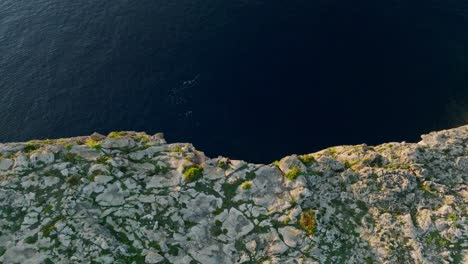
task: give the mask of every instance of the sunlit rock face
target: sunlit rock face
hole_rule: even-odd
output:
[[[467,230],[468,126],[423,135],[419,143],[390,143],[377,146],[337,146],[313,154],[288,156],[270,165],[256,164],[221,157],[209,158],[188,143],[167,144],[161,133],[151,136],[144,133],[124,132],[63,139],[0,144],[0,263],[151,263],[467,263]]]

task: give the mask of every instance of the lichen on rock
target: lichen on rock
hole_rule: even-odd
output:
[[[468,126],[425,134],[419,143],[389,143],[376,146],[339,146],[306,155],[291,155],[267,166],[219,157],[210,159],[191,145],[183,143],[167,144],[162,134],[150,135],[134,132],[114,132],[106,136],[95,133],[90,136],[62,139],[0,144],[0,263],[262,263],[467,263],[467,230]]]

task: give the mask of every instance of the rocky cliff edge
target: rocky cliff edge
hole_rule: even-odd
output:
[[[288,156],[270,165],[253,164],[221,157],[210,159],[190,144],[167,144],[161,133],[151,136],[144,133],[124,132],[63,139],[0,144],[0,263],[286,263],[467,263],[468,126],[426,134],[419,143],[389,143],[376,146],[361,145],[332,147],[312,154]]]

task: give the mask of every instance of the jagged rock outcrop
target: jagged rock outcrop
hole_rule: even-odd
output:
[[[124,132],[65,139],[0,144],[0,263],[282,263],[467,263],[468,126],[423,135],[419,143],[390,143],[372,147],[366,145],[333,147],[313,154],[288,156],[271,165],[262,165],[224,158],[209,159],[190,144],[167,144],[161,134],[150,136],[143,133]]]

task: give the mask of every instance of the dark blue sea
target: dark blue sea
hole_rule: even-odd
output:
[[[0,5],[0,141],[24,141],[29,139],[66,137],[123,130],[145,131],[149,133],[164,132],[169,142],[190,142],[211,157],[221,155],[258,162],[270,162],[290,153],[308,153],[333,145],[366,143],[370,145],[391,141],[417,141],[421,133],[468,123],[468,0],[401,1],[341,0],[113,0],[1,0]]]

